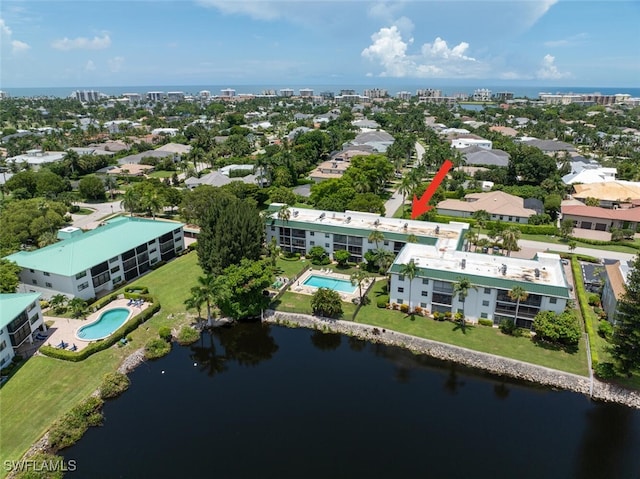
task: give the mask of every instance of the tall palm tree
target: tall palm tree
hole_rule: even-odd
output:
[[[288,205],[284,204],[278,211],[277,215],[278,219],[282,220],[283,221],[288,222],[291,216],[291,211]]]
[[[270,242],[267,245],[267,256],[270,258],[272,266],[276,266],[277,259],[280,255],[281,249],[277,243],[276,237],[272,237]]]
[[[187,309],[197,309],[198,322],[201,318],[201,310],[204,303],[204,299],[202,298],[200,294],[196,294],[192,289],[192,295],[184,301],[184,304]]]
[[[141,199],[142,205],[147,211],[149,215],[151,214],[154,221],[156,218],[156,213],[162,211],[163,205],[163,201],[162,199],[156,190],[147,190]]]
[[[467,252],[469,249],[469,244],[473,244],[474,246],[474,251],[478,250],[477,249],[478,240],[479,234],[472,230],[468,230],[465,234],[465,238],[467,241]]]
[[[379,242],[384,241],[385,237],[383,232],[378,230],[372,230],[368,237],[368,241],[373,242],[375,243],[376,247],[376,249],[379,249]]]
[[[402,195],[403,201],[402,199],[403,211],[404,212],[406,208],[406,197],[411,196],[415,189],[416,185],[414,179],[411,175],[407,175],[402,178],[401,183],[397,191]]]
[[[114,196],[114,189],[116,189],[118,185],[117,181],[113,176],[109,175],[108,175],[104,178],[104,182],[105,186],[109,191],[111,200],[113,200]]]
[[[141,198],[139,192],[132,187],[126,190],[124,194],[121,206],[125,211],[129,211],[132,217],[134,212],[135,211],[139,210],[141,205]]]
[[[515,286],[507,293],[510,299],[516,302],[516,308],[514,321],[518,318],[519,311],[520,301],[526,301],[529,295],[529,294],[525,289],[520,286]]]
[[[473,289],[477,289],[471,282],[468,277],[458,277],[456,282],[453,286],[453,290],[454,294],[458,296],[459,300],[462,302],[462,306],[463,312],[461,320],[461,325],[464,326],[465,314],[465,302],[470,290]]]
[[[382,249],[378,249],[375,253],[375,257],[374,262],[377,267],[378,267],[378,271],[385,274],[393,262],[395,258],[395,254],[390,251]]]
[[[490,214],[485,210],[483,209],[475,211],[472,215],[472,218],[476,220],[476,224],[478,228],[478,233],[480,233],[480,230],[484,228],[489,220],[490,220]]]
[[[407,236],[407,243],[417,243],[418,241],[418,239],[416,235],[412,233]]]
[[[503,247],[507,252],[507,256],[510,256],[511,251],[518,250],[518,241],[520,237],[520,230],[515,227],[508,227],[501,233]]]
[[[206,275],[198,278],[198,284],[191,289],[191,297],[195,305],[196,304],[207,304],[207,325],[212,327],[212,305],[218,300],[217,295],[215,279],[217,279],[212,275]]]
[[[362,285],[369,277],[368,273],[361,269],[360,269],[351,274],[350,280],[352,285],[357,285],[359,288],[359,292],[360,304],[363,304],[363,298]]]
[[[412,283],[416,276],[418,272],[418,268],[413,259],[412,258],[408,264],[402,264],[400,270],[400,274],[408,278],[409,280],[409,311],[413,311],[411,298],[412,292]]]

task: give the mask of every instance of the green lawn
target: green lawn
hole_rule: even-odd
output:
[[[576,238],[577,247],[589,248],[592,249],[617,252],[633,254],[637,254],[638,250],[622,244],[604,245],[596,245],[583,242]],[[534,234],[521,234],[521,239],[542,242],[566,245],[568,242],[557,236]],[[486,230],[482,232],[486,234]]]
[[[78,208],[80,209],[72,214],[81,215],[88,215],[94,213],[94,210],[86,208]]]
[[[306,314],[312,314],[311,301],[312,295],[299,294],[287,291],[277,300],[273,303],[271,307],[279,311]],[[343,314],[340,319],[351,319],[355,311],[356,307],[353,303],[342,302]]]
[[[153,178],[161,178],[159,179],[167,178],[171,178],[176,171],[168,171],[158,170],[150,173],[146,176]]]
[[[376,284],[369,293],[370,304],[361,308],[356,318],[356,322],[374,325],[379,327],[450,344],[519,360],[581,375],[588,375],[585,346],[581,343],[577,353],[572,354],[561,350],[549,349],[539,346],[528,338],[505,336],[497,328],[478,326],[466,327],[464,331],[458,325],[448,321],[436,321],[429,318],[417,316],[412,317],[400,312],[376,307],[376,297],[380,295],[385,284],[382,280]]]
[[[31,445],[38,440],[51,424],[97,388],[104,374],[115,370],[123,358],[143,345],[149,338],[155,337],[160,326],[178,327],[180,323],[187,323],[183,301],[188,297],[190,288],[196,283],[201,271],[197,263],[197,254],[193,252],[176,259],[131,284],[148,286],[151,294],[158,298],[162,306],[160,312],[131,334],[134,341],[122,348],[116,346],[96,354],[81,362],[75,363],[44,357],[34,357],[28,360],[0,390],[0,422],[1,426],[0,441],[0,464],[7,460],[18,460]],[[6,477],[5,469],[0,469],[0,477]],[[168,315],[175,315],[170,320]]]
[[[276,264],[277,268],[276,272],[276,276],[286,276],[287,278],[291,278],[297,275],[309,262],[300,260],[292,261],[286,260],[282,258],[278,258]]]

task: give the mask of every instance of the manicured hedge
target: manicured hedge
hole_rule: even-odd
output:
[[[595,313],[592,312],[588,303],[588,297],[584,285],[581,268],[577,258],[573,257],[571,260],[572,271],[574,278],[576,296],[579,303],[580,310],[582,314],[586,330],[590,340],[589,340],[592,362],[592,369],[597,366],[599,359],[597,349],[595,345],[596,337],[593,322],[598,320],[594,317]]]
[[[640,251],[640,246],[634,242],[621,240],[622,241],[607,241],[582,238],[573,237],[569,237],[569,238],[578,242],[586,244],[602,246],[626,246]]]
[[[130,319],[110,336],[102,340],[91,343],[88,347],[76,352],[45,345],[40,348],[40,352],[45,355],[53,358],[66,360],[74,362],[82,361],[94,353],[107,349],[131,332],[135,330],[138,326],[150,318],[161,309],[159,302],[153,302],[150,307]]]

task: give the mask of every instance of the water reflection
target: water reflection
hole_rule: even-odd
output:
[[[505,383],[501,383],[499,384],[495,384],[494,387],[494,393],[496,397],[497,398],[502,400],[507,399],[510,393],[510,391],[508,387],[507,387]]]
[[[335,350],[339,348],[341,344],[341,335],[336,333],[330,333],[324,332],[320,330],[317,330],[312,333],[310,338],[312,343],[317,349],[325,351],[331,351]]]

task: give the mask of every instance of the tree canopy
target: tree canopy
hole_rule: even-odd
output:
[[[258,317],[262,311],[268,307],[270,298],[263,293],[273,281],[273,270],[269,260],[252,261],[244,259],[238,264],[233,264],[225,269],[222,275],[216,279],[216,286],[218,290],[218,306],[224,314],[235,319]]]
[[[21,268],[14,262],[4,259],[0,259],[0,293],[15,293],[19,283],[19,275]]]

